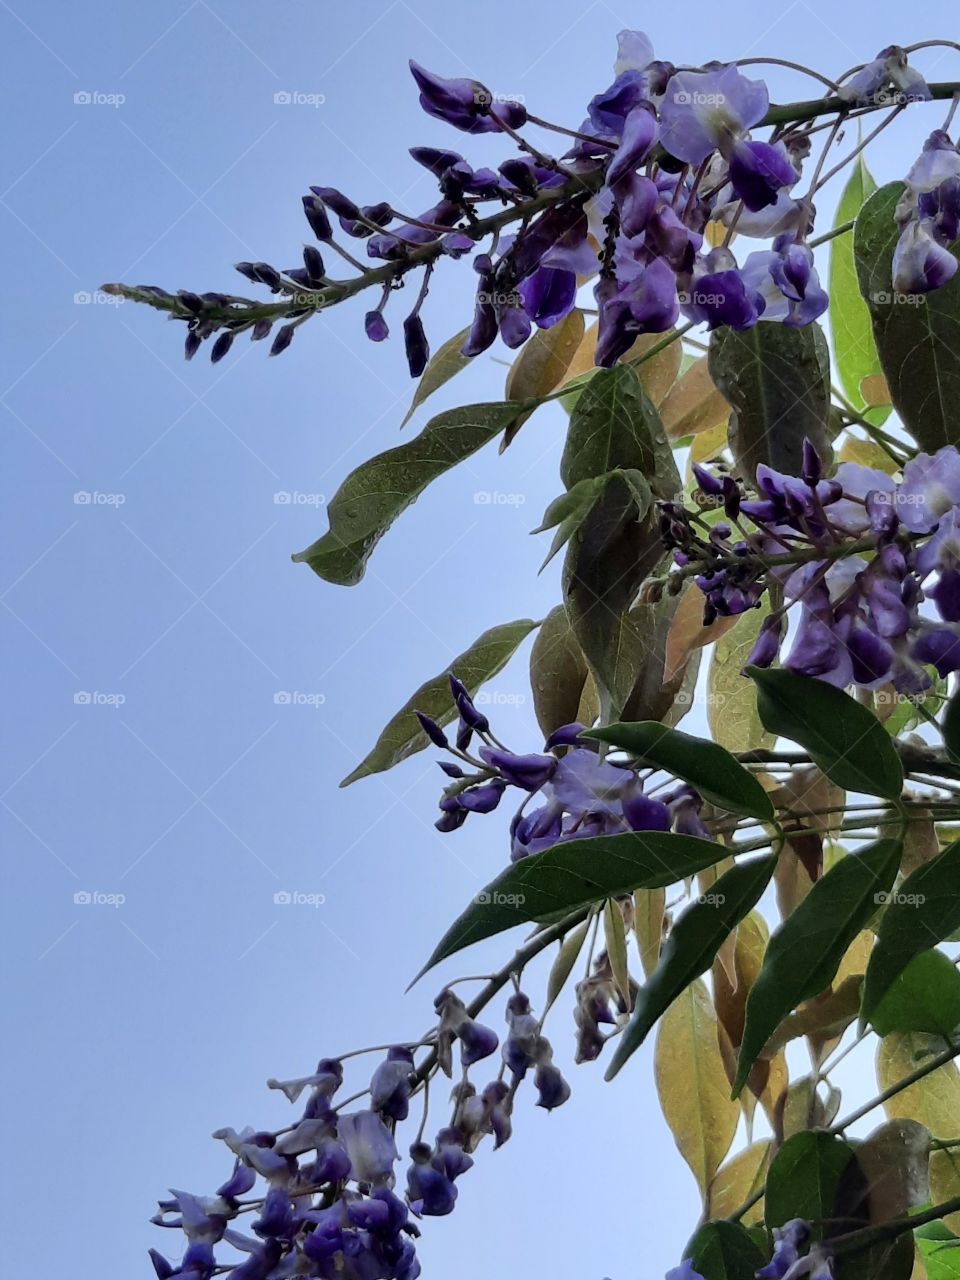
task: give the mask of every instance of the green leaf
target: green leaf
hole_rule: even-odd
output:
[[[706,1224],[698,1230],[685,1251],[685,1256],[692,1260],[694,1270],[705,1280],[753,1280],[757,1270],[763,1267],[767,1259],[749,1231],[740,1224],[722,1220]]]
[[[877,1033],[882,1036],[897,1032],[926,1032],[950,1035],[960,1023],[960,971],[941,951],[929,950],[917,955],[897,977],[880,1000],[869,1019]]]
[[[960,1280],[960,1248],[943,1241],[924,1238],[919,1238],[917,1244],[922,1260],[927,1280]]]
[[[822,1223],[833,1217],[841,1182],[854,1158],[854,1151],[844,1140],[824,1132],[807,1131],[795,1134],[784,1143],[774,1158],[767,1177],[765,1203],[765,1218],[769,1228],[778,1227],[795,1217],[810,1221],[815,1239],[823,1239]]]
[[[875,341],[894,405],[904,424],[923,449],[931,453],[944,445],[960,444],[960,273],[945,286],[926,294],[895,295],[892,283],[892,257],[900,233],[894,212],[905,185],[896,181],[881,188],[870,197],[856,222],[854,248],[860,288],[871,316]]]
[[[565,608],[562,604],[551,610],[539,629],[530,654],[530,682],[537,722],[546,739],[558,728],[573,722],[594,723],[596,708],[583,706],[590,700],[592,684],[585,658],[570,625]],[[582,707],[587,718],[581,719]]]
[[[777,859],[769,855],[739,862],[719,878],[706,895],[682,914],[674,925],[663,948],[657,968],[638,994],[632,1018],[620,1039],[605,1078],[610,1081],[644,1040],[660,1016],[688,985],[709,968],[724,941],[756,904],[770,881]]]
[[[474,943],[520,924],[569,913],[612,896],[621,896],[637,889],[673,885],[723,857],[726,851],[720,844],[694,837],[658,832],[636,832],[564,842],[509,866],[475,898],[442,938],[419,976],[445,958]]]
[[[902,854],[902,841],[884,838],[857,854],[843,858],[813,885],[809,893],[771,937],[760,973],[747,999],[745,1025],[734,1086],[735,1097],[740,1092],[757,1057],[785,1017],[802,1002],[819,994],[831,983],[843,957],[857,935],[878,908],[878,896],[886,895],[895,880]]]
[[[830,320],[834,361],[840,385],[851,405],[875,424],[881,425],[889,415],[890,407],[869,409],[861,390],[863,380],[881,373],[880,361],[873,335],[870,313],[860,293],[854,254],[854,237],[851,232],[834,237],[830,244],[829,273]],[[861,153],[851,167],[850,174],[839,202],[833,227],[839,227],[857,218],[864,204],[877,187]]]
[[[362,761],[339,785],[344,787],[359,779],[388,769],[428,746],[430,742],[413,713],[420,710],[443,726],[456,718],[457,712],[450,690],[448,673],[453,671],[472,693],[503,668],[523,641],[540,624],[530,619],[522,619],[488,629],[439,674],[422,684],[386,725],[374,746]]]
[[[750,667],[747,672],[758,685],[758,710],[765,728],[776,735],[788,738],[804,747],[819,768],[835,783],[849,791],[876,795],[892,801],[900,798],[903,782],[902,767],[893,742],[873,713],[849,695],[823,681],[784,670]]]
[[[614,746],[640,759],[645,763],[666,771],[696,787],[707,800],[721,808],[739,815],[770,819],[775,815],[772,801],[756,777],[742,765],[724,748],[715,743],[651,721],[621,722],[595,729],[584,735]]]
[[[726,327],[715,330],[710,340],[709,373],[734,411],[729,433],[730,445],[739,468],[752,478],[760,462],[790,474],[800,474],[803,440],[807,436],[825,458],[829,456],[829,432],[830,390],[829,351],[822,329],[814,322],[800,329],[763,321],[742,333]]]
[[[433,418],[418,436],[401,446],[382,453],[362,464],[347,476],[328,506],[329,531],[305,550],[292,556],[293,561],[306,563],[323,579],[341,585],[354,585],[362,579],[369,555],[396,518],[415,500],[433,480],[467,458],[507,428],[523,410],[521,404],[498,402],[454,408]]]
[[[893,982],[915,956],[948,939],[960,925],[960,841],[955,841],[931,861],[920,867],[903,881],[880,921],[877,944],[874,948],[866,974],[861,1018],[869,1020]]]
[[[547,565],[584,522],[599,500],[614,480],[623,480],[623,500],[631,510],[631,518],[636,521],[642,521],[652,506],[651,491],[642,473],[635,469],[617,469],[595,477],[586,477],[550,503],[539,527],[531,531],[536,534],[557,526],[557,531],[540,571]]]
[[[471,362],[471,357],[461,355],[461,349],[470,331],[469,325],[447,340],[431,357],[417,385],[412,402],[401,424],[401,428],[407,424],[419,406],[432,394],[450,380]]]
[[[591,921],[588,919],[564,936],[547,981],[545,1012],[554,1003],[568,980],[584,944]]]

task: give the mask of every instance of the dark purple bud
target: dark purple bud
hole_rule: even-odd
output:
[[[264,318],[256,321],[251,331],[251,341],[259,341],[269,336],[272,328],[272,322]]]
[[[406,354],[411,377],[417,378],[422,374],[429,360],[429,346],[423,325],[418,314],[412,314],[404,320],[403,328]]]
[[[269,264],[260,262],[252,265],[259,281],[273,290],[279,290],[282,284],[280,273],[273,267]]]
[[[461,1062],[464,1067],[468,1067],[496,1052],[500,1039],[492,1029],[466,1018],[457,1033],[461,1043]]]
[[[304,212],[312,231],[318,240],[322,242],[329,242],[333,235],[332,228],[323,201],[317,196],[312,194],[302,197]]]
[[[448,761],[438,761],[437,764],[448,777],[456,779],[462,779],[465,775],[463,770],[460,766]]]
[[[466,78],[447,79],[437,76],[411,60],[410,68],[420,90],[420,104],[427,113],[465,132],[500,132],[499,116],[514,130],[526,121],[526,110],[520,103],[495,101],[493,95],[478,81]]]
[[[490,728],[488,718],[478,711],[466,686],[451,672],[448,677],[452,694],[463,722],[481,734],[488,733]]]
[[[755,212],[775,203],[780,189],[794,185],[798,176],[782,143],[747,142],[741,140],[734,144],[729,160],[731,185],[750,211]]]
[[[412,1088],[411,1077],[414,1070],[413,1052],[403,1045],[389,1049],[386,1060],[376,1068],[370,1083],[371,1104],[374,1109],[396,1121],[406,1120],[409,1110],[409,1100]]]
[[[445,749],[449,749],[449,742],[443,730],[435,720],[423,713],[415,710],[415,714],[422,729],[436,746]]]
[[[410,149],[410,154],[416,162],[424,166],[438,178],[442,177],[445,171],[452,166],[463,162],[463,157],[455,151],[430,147],[415,147]]]
[[[225,331],[218,336],[213,345],[211,351],[211,363],[218,363],[229,351],[233,343],[235,335],[230,331]]]
[[[383,342],[389,335],[389,327],[381,311],[377,310],[372,310],[365,315],[365,329],[366,335],[372,342]]]
[[[777,614],[769,616],[763,623],[757,640],[747,659],[745,666],[754,665],[763,668],[769,667],[775,659],[779,651],[785,621],[782,615]]]
[[[319,198],[323,205],[332,210],[338,217],[350,220],[357,220],[360,214],[360,208],[335,188],[329,187],[311,186],[311,192]]]
[[[571,1094],[571,1089],[559,1070],[552,1061],[537,1064],[534,1075],[534,1085],[538,1092],[538,1099],[536,1105],[550,1111],[566,1102]]]
[[[505,783],[499,779],[495,779],[489,782],[462,792],[456,799],[460,807],[470,812],[487,813],[492,811],[498,806],[505,789]]]
[[[305,246],[303,252],[304,265],[310,281],[317,284],[321,283],[325,275],[325,270],[322,256],[315,246]]]
[[[442,833],[449,833],[459,828],[466,821],[467,815],[467,810],[459,808],[454,810],[442,812],[440,817],[435,822],[435,828]]]
[[[816,486],[823,476],[823,461],[810,439],[805,437],[802,448],[802,467],[801,474],[803,478],[811,487]]]
[[[174,1275],[174,1268],[172,1264],[157,1251],[151,1247],[148,1252],[158,1280],[167,1280]]]
[[[532,327],[532,321],[521,308],[516,306],[510,306],[503,309],[500,318],[500,334],[505,345],[512,350],[520,347],[526,342],[530,335]]]
[[[196,330],[192,329],[188,331],[185,341],[185,360],[190,361],[199,349],[202,344],[202,339]]]
[[[723,478],[715,475],[700,463],[692,463],[692,469],[700,489],[709,496],[722,496],[724,491]]]
[[[503,162],[499,167],[499,171],[508,182],[524,195],[534,196],[538,193],[539,187],[530,159],[517,157]]]
[[[550,734],[544,745],[544,749],[549,751],[559,746],[590,746],[592,743],[580,743],[580,736],[584,731],[586,726],[578,722],[571,722],[556,729]]]
[[[292,341],[295,331],[296,326],[291,323],[282,326],[278,331],[271,347],[270,356],[277,356],[287,349]]]

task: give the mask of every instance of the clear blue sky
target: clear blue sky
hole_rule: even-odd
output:
[[[443,74],[476,74],[500,94],[522,94],[535,113],[577,125],[588,97],[607,84],[619,28],[645,25],[660,55],[680,62],[771,53],[840,72],[886,43],[942,35],[948,6],[816,3],[637,6],[543,0],[454,3],[167,0],[162,4],[0,0],[5,102],[3,410],[8,462],[3,472],[5,703],[3,726],[4,982],[12,1026],[4,1057],[10,1275],[68,1248],[72,1274],[146,1275],[146,1246],[167,1243],[145,1220],[168,1185],[210,1191],[228,1167],[214,1127],[284,1123],[285,1103],[262,1082],[307,1071],[318,1056],[417,1033],[427,1025],[433,985],[401,993],[443,926],[505,861],[504,815],[441,838],[432,828],[439,773],[426,755],[344,792],[336,787],[411,690],[491,623],[544,613],[557,597],[556,575],[535,576],[544,547],[526,535],[555,491],[563,421],[559,408],[538,415],[503,460],[491,449],[442,482],[393,529],[359,589],[334,589],[288,559],[325,529],[322,506],[273,502],[276,491],[329,496],[352,465],[394,442],[410,391],[399,342],[375,349],[361,337],[362,305],[312,321],[281,361],[244,342],[219,366],[181,360],[182,331],[139,308],[74,301],[106,280],[234,290],[233,260],[250,257],[292,266],[307,232],[298,199],[310,183],[332,183],[370,203],[385,195],[413,212],[432,203],[431,179],[404,150],[425,142],[462,147],[478,162],[497,160],[497,143],[455,135],[421,114],[405,62],[411,56]],[[596,1067],[571,1070],[575,1099],[552,1117],[521,1104],[512,1142],[465,1178],[456,1216],[428,1223],[421,1251],[427,1276],[656,1277],[677,1259],[698,1212],[693,1185],[658,1114],[647,1053],[608,1087]],[[435,346],[465,322],[472,272],[448,269],[424,314]],[[524,665],[517,661],[494,685],[505,701],[497,732],[519,747],[535,743]],[[941,115],[937,106],[897,126],[871,164],[881,180],[898,175]],[[503,374],[492,352],[438,402],[498,396]],[[559,1010],[551,1033],[561,1062],[570,1063],[572,1035]],[[810,96],[798,76],[774,72],[774,97]],[[274,905],[279,890],[326,895],[323,907]],[[276,92],[323,95],[322,105],[276,105]],[[935,54],[920,63],[935,79],[958,74]],[[503,944],[466,962],[475,972],[505,953]],[[487,491],[520,495],[512,505],[474,501]],[[306,703],[275,704],[279,691],[312,695]],[[79,893],[125,898],[75,904]]]

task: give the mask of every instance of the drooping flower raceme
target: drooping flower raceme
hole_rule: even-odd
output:
[[[754,607],[769,593],[772,605],[749,662],[769,666],[781,651],[791,615],[797,622],[785,664],[789,669],[844,687],[854,684],[873,689],[890,681],[903,694],[918,694],[931,685],[930,667],[942,677],[960,669],[960,455],[952,445],[932,455],[920,454],[905,464],[901,479],[851,463],[842,463],[833,477],[825,478],[817,453],[807,444],[803,475],[794,478],[759,465],[756,493],[749,493],[729,475],[701,467],[694,468],[704,499],[722,508],[725,519],[713,523],[708,536],[677,503],[662,507],[662,531],[683,574],[693,574],[706,598],[706,616],[733,615]]]

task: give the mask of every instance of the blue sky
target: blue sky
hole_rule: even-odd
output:
[[[244,342],[219,366],[181,360],[182,332],[142,309],[89,299],[103,280],[236,290],[231,263],[243,257],[293,265],[307,233],[298,198],[311,182],[335,184],[368,203],[385,196],[412,213],[432,203],[431,178],[405,155],[408,145],[465,143],[420,112],[405,61],[410,56],[443,74],[473,74],[542,115],[576,126],[587,98],[607,84],[618,29],[646,25],[659,53],[676,61],[775,54],[838,73],[889,43],[941,35],[930,7],[826,3],[647,6],[496,0],[481,5],[168,0],[162,5],[0,1],[6,96],[4,423],[9,463],[4,472],[6,707],[3,725],[4,981],[13,1030],[4,1056],[8,1198],[17,1204],[17,1229],[7,1246],[11,1275],[68,1242],[74,1274],[144,1275],[153,1201],[171,1185],[206,1192],[225,1176],[225,1151],[207,1137],[216,1126],[285,1123],[285,1105],[262,1081],[309,1071],[316,1057],[418,1033],[428,1022],[432,984],[401,994],[447,921],[505,862],[504,817],[496,815],[443,838],[432,829],[439,773],[426,755],[343,792],[336,787],[412,689],[492,623],[545,613],[558,597],[556,574],[535,575],[544,547],[526,534],[555,493],[564,418],[556,406],[538,414],[503,460],[488,450],[436,486],[390,533],[358,589],[336,589],[288,559],[325,529],[323,502],[353,465],[395,442],[411,389],[398,342],[375,348],[362,338],[362,302],[313,320],[280,361]],[[608,1087],[597,1068],[571,1069],[575,1100],[552,1117],[521,1104],[511,1143],[468,1176],[454,1218],[428,1223],[421,1251],[427,1275],[655,1276],[677,1260],[699,1210],[694,1188],[658,1112],[648,1051]],[[498,734],[521,749],[537,740],[522,660],[496,679]],[[435,346],[465,323],[471,273],[451,268],[436,283],[424,315]],[[941,115],[937,107],[898,123],[870,161],[881,181],[899,175]],[[436,402],[498,397],[504,372],[495,349]],[[770,77],[775,99],[812,95],[799,76],[778,70]],[[569,1063],[573,1038],[558,1009],[552,1033],[560,1062]],[[477,163],[499,159],[496,142],[480,138],[465,147]],[[280,891],[324,896],[321,906],[276,905]],[[501,940],[466,963],[481,972],[506,952]],[[936,52],[920,63],[936,79],[958,75]]]

